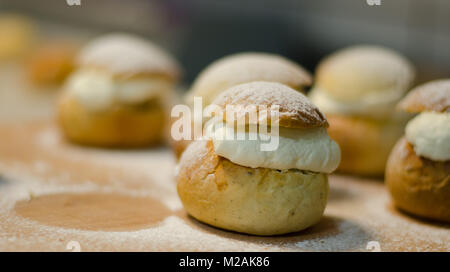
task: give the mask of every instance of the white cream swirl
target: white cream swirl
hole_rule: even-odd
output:
[[[437,161],[445,161],[450,160],[450,113],[426,112],[421,113],[409,122],[406,127],[406,140],[413,145],[415,153],[426,158]]]
[[[111,74],[101,71],[93,69],[82,69],[71,75],[66,84],[65,89],[71,94],[78,99],[80,103],[90,110],[97,111],[105,110],[115,102],[127,104],[135,104],[143,102],[151,98],[161,96],[168,92],[171,86],[168,81],[160,79],[137,78],[131,79],[120,79],[114,78]]]
[[[260,167],[283,170],[291,169],[295,169],[326,173],[331,173],[338,167],[340,160],[340,150],[338,144],[329,138],[326,128],[298,129],[280,127],[278,135],[265,134],[266,137],[277,137],[278,147],[272,151],[263,151],[260,146],[267,143],[266,139],[262,138],[260,133],[254,131],[234,129],[229,125],[223,123],[214,127],[210,124],[206,129],[206,135],[213,140],[215,152],[220,156],[224,157],[237,164],[249,167],[256,168]],[[224,137],[221,138],[216,135],[233,135],[234,132],[234,140]]]

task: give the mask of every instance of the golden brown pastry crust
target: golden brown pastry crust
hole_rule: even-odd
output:
[[[328,114],[327,117],[331,126],[328,129],[329,136],[339,144],[341,151],[341,161],[337,171],[347,173],[368,176],[382,176],[385,170],[386,162],[392,148],[403,133],[404,122],[400,122],[388,121],[391,123],[386,123],[382,121],[360,117],[336,115]]]
[[[412,64],[404,57],[391,49],[379,46],[367,45],[356,45],[339,50],[330,55],[319,63],[316,73],[316,85],[331,96],[340,100],[357,102],[362,95],[373,92],[383,92],[387,90],[394,91],[402,90],[403,94],[410,87],[413,82],[415,73]]]
[[[190,144],[181,158],[177,178],[179,195],[187,212],[198,220],[217,227],[240,232],[259,235],[275,235],[299,231],[319,222],[326,205],[328,192],[327,174],[288,170],[284,171],[264,168],[251,168],[238,165],[214,153],[212,141],[195,141]]]
[[[450,161],[440,162],[430,160],[416,155],[411,144],[410,145],[405,138],[401,138],[394,148],[390,156],[387,164],[385,181],[394,201],[395,205],[402,210],[421,217],[450,222]]]
[[[153,102],[149,105],[141,108],[138,106],[126,106],[116,105],[106,111],[98,112],[90,111],[86,109],[74,98],[67,94],[60,99],[58,117],[60,126],[66,137],[70,140],[80,144],[110,147],[136,147],[154,145],[161,142],[164,129],[164,125],[165,111],[158,101]]]
[[[435,80],[419,86],[415,88],[400,102],[398,106],[399,108],[408,112],[416,113],[424,111],[449,112],[450,110],[450,79],[443,79],[441,80]]]
[[[285,85],[272,82],[253,82],[235,86],[225,91],[214,100],[213,104],[220,106],[224,111],[228,105],[245,107],[252,106],[257,106],[258,115],[260,114],[259,107],[262,106],[270,110],[272,105],[279,105],[279,126],[294,128],[305,128],[328,127],[328,123],[325,117],[316,106],[311,103],[304,95],[296,91]],[[270,124],[270,114],[267,118],[267,124]],[[248,115],[244,111],[242,114]],[[249,123],[248,116],[246,122]],[[256,124],[260,123],[259,119]]]
[[[89,42],[79,53],[77,59],[77,64],[81,67],[87,67],[106,70],[111,74],[117,76],[126,77],[138,75],[149,76],[165,76],[171,81],[176,81],[181,75],[181,68],[175,59],[163,49],[147,40],[137,36],[123,33],[110,33],[97,38]]]
[[[209,104],[223,91],[233,86],[254,81],[266,81],[282,83],[301,92],[303,86],[308,86],[312,84],[312,78],[311,74],[299,65],[279,55],[253,52],[246,52],[230,55],[222,58],[212,63],[199,74],[185,98],[187,103],[192,105],[194,96],[201,96],[205,105]]]

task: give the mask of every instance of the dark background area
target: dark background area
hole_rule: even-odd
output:
[[[340,48],[351,45],[365,43],[382,45],[398,50],[412,60],[418,68],[419,82],[450,75],[450,0],[381,0],[381,5],[370,6],[366,0],[320,0],[312,1],[290,0],[250,0],[246,1],[232,0],[221,1],[203,0],[81,0],[81,6],[69,6],[65,0],[43,0],[39,1],[19,0],[0,0],[0,11],[12,11],[25,14],[44,22],[89,30],[97,34],[115,31],[127,31],[143,35],[168,48],[180,61],[185,69],[185,83],[190,83],[203,68],[214,60],[228,54],[243,51],[261,51],[277,53],[293,59],[312,71],[322,57]]]

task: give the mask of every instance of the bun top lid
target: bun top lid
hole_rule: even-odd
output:
[[[418,86],[411,90],[409,94],[398,104],[398,108],[406,111],[412,113],[416,113],[424,111],[445,112],[450,112],[450,79],[440,79],[423,84]]]
[[[272,106],[278,106],[279,118],[276,124],[282,127],[297,128],[305,128],[328,127],[328,123],[323,113],[314,105],[301,93],[283,84],[272,82],[254,82],[242,84],[232,87],[222,93],[214,100],[212,104],[219,106],[221,110],[219,111],[226,120],[227,111],[227,106],[236,106],[241,111],[236,111],[235,119],[246,117],[246,124],[251,124],[255,125],[264,123],[271,126],[271,116],[270,111]],[[252,120],[249,116],[249,112],[243,109],[250,109],[254,106],[258,114],[257,120]]]
[[[194,96],[202,96],[205,105],[209,104],[223,91],[233,86],[244,83],[255,81],[265,81],[278,82],[289,86],[295,89],[299,89],[303,86],[307,86],[312,84],[312,76],[304,68],[288,59],[278,55],[266,53],[247,52],[230,55],[215,61],[202,71],[195,81],[186,98],[189,105]]]
[[[129,34],[116,33],[105,35],[95,39],[88,43],[81,51],[77,59],[78,64],[82,67],[91,67],[104,69],[116,75],[124,75],[128,76],[139,75],[157,75],[167,77],[174,80],[180,76],[180,69],[178,63],[166,52],[161,48],[154,44],[142,38]]]
[[[348,101],[356,101],[363,96],[378,93],[406,92],[414,80],[414,68],[410,62],[404,57],[398,53],[390,49],[378,46],[362,45],[347,48],[337,51],[322,61],[319,65],[316,75],[316,85],[337,99]]]

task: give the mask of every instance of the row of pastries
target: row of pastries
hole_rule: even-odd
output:
[[[132,35],[116,33],[94,39],[81,49],[75,59],[74,70],[64,82],[58,106],[58,120],[63,135],[73,143],[105,147],[147,147],[169,141],[178,160],[176,180],[179,196],[187,212],[198,220],[223,229],[258,235],[277,235],[302,230],[317,223],[325,210],[328,194],[328,175],[336,170],[343,173],[367,176],[383,176],[396,206],[402,210],[421,217],[450,222],[450,79],[437,80],[414,88],[415,70],[411,62],[399,53],[384,47],[367,45],[349,47],[331,54],[318,65],[315,78],[300,65],[286,58],[274,54],[250,52],[227,56],[212,63],[199,74],[184,98],[185,105],[193,107],[195,97],[202,97],[203,106],[214,104],[224,108],[229,105],[279,106],[279,148],[273,151],[261,151],[257,141],[217,139],[213,136],[194,140],[172,140],[168,134],[170,124],[170,107],[181,72],[180,66],[170,54],[149,41]],[[248,127],[261,125],[261,118],[254,122],[246,121],[243,133],[247,138],[253,132]],[[222,117],[214,119],[226,130],[235,126]]]
[[[67,138],[75,143],[108,147],[136,147],[160,144],[164,136],[164,129],[169,120],[166,113],[167,107],[176,83],[180,75],[180,69],[178,64],[172,57],[159,47],[141,38],[124,34],[110,34],[91,41],[81,50],[76,61],[77,68],[66,81],[63,87],[64,92],[60,100],[58,109],[59,115],[59,122]]]

